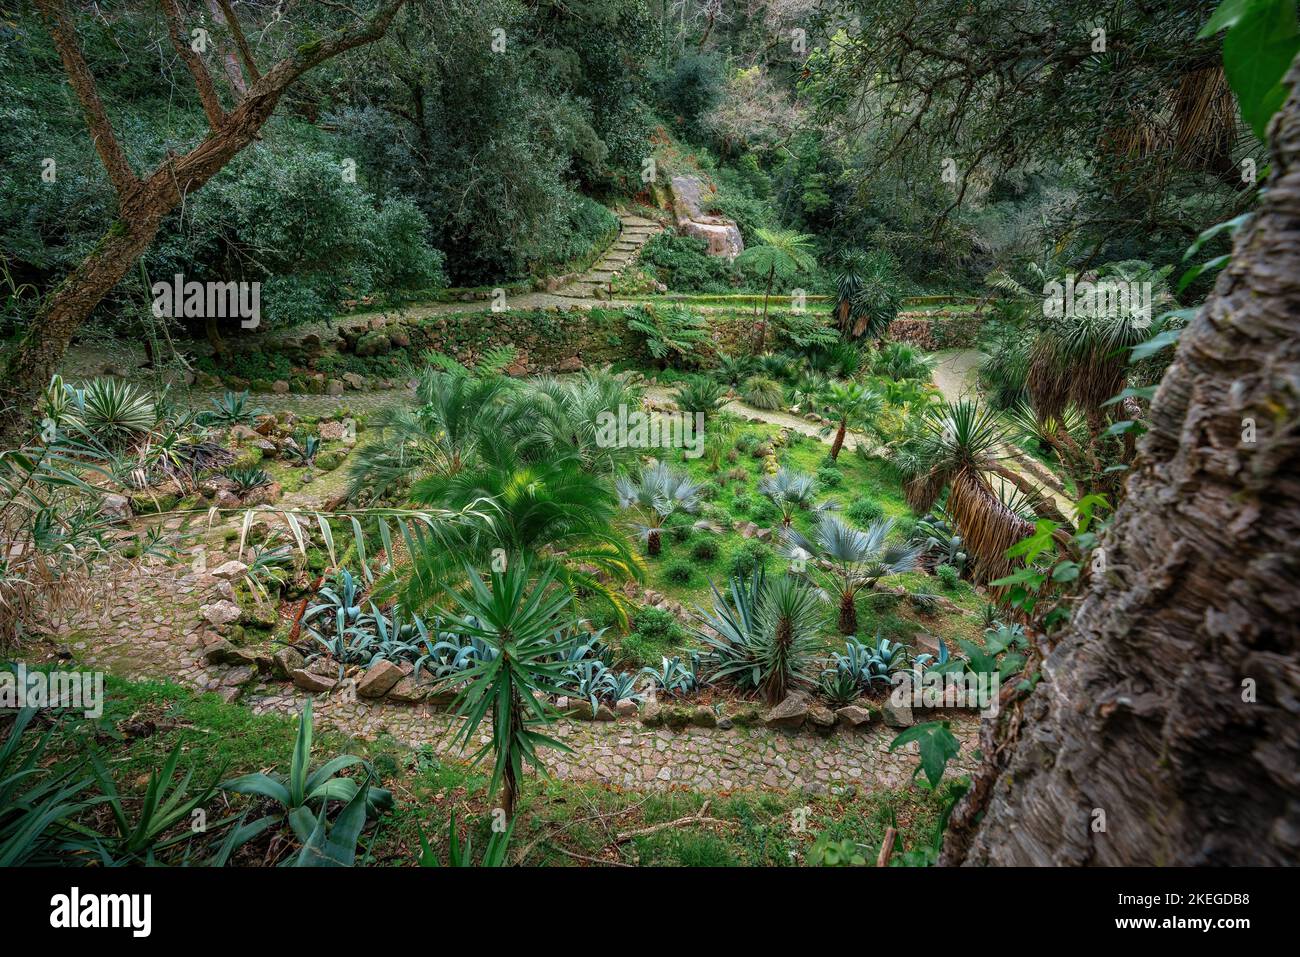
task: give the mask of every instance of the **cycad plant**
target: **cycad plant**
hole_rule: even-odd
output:
[[[884,345],[874,356],[872,362],[872,371],[876,374],[898,381],[917,379],[924,380],[929,378],[934,365],[934,360],[926,355],[918,348],[908,343],[898,342],[891,342]]]
[[[830,453],[832,460],[837,460],[849,429],[860,430],[874,424],[884,412],[884,400],[879,394],[854,382],[836,382],[830,384],[819,404],[833,421],[835,432]]]
[[[823,515],[810,539],[790,527],[784,531],[787,558],[811,563],[814,574],[822,580],[824,589],[839,602],[839,628],[842,634],[849,635],[857,632],[856,597],[860,590],[873,588],[877,580],[884,576],[909,571],[916,567],[920,546],[912,544],[891,544],[886,540],[893,526],[893,519],[886,518],[875,521],[864,530],[853,528],[834,515]]]
[[[120,446],[139,438],[150,431],[156,422],[155,406],[148,396],[125,381],[113,378],[94,379],[83,389],[73,390],[72,402],[76,416],[88,432],[110,446]]]
[[[544,570],[534,581],[529,561],[521,555],[511,555],[504,572],[494,572],[486,583],[473,568],[467,568],[468,588],[454,596],[461,613],[442,612],[449,627],[488,646],[493,651],[459,676],[463,686],[457,698],[457,712],[465,719],[457,739],[465,747],[475,740],[483,721],[490,721],[488,741],[470,757],[476,763],[492,753],[493,769],[489,790],[500,788],[501,804],[507,819],[513,819],[525,761],[540,771],[539,747],[569,748],[535,729],[553,723],[559,715],[543,696],[563,693],[564,671],[569,665],[566,652],[576,639],[571,619],[566,616],[572,594],[557,583],[554,569]]]
[[[448,476],[431,475],[414,484],[410,496],[416,505],[469,511],[478,516],[448,531],[451,540],[416,542],[408,572],[400,583],[403,605],[419,609],[439,599],[449,584],[458,581],[465,561],[482,567],[502,553],[530,555],[538,571],[547,570],[567,587],[590,591],[607,601],[621,621],[626,619],[626,600],[618,586],[625,581],[643,577],[643,561],[615,525],[619,502],[605,477],[590,474],[574,454],[532,464],[511,457],[508,449],[498,450],[500,461],[483,462]]]
[[[675,398],[676,404],[681,411],[693,415],[697,413],[701,414],[706,422],[725,405],[726,387],[715,380],[702,376],[692,376],[677,388]]]
[[[736,258],[735,265],[743,271],[761,278],[765,283],[762,317],[758,324],[757,351],[762,352],[765,344],[769,300],[775,280],[791,280],[798,272],[807,272],[816,268],[816,261],[812,251],[813,236],[782,229],[758,229],[755,234],[760,243],[748,247]]]
[[[646,541],[648,555],[655,556],[661,552],[662,528],[670,517],[679,513],[693,514],[699,509],[702,483],[694,481],[685,473],[676,472],[661,462],[643,468],[638,477],[622,477],[615,483],[620,504],[623,508],[634,510],[642,521],[638,528],[640,536]]]
[[[775,474],[763,478],[758,485],[760,493],[769,498],[781,511],[783,527],[790,527],[796,511],[812,507],[816,492],[816,479],[808,474],[781,467]]]

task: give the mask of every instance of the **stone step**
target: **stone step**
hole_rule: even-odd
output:
[[[625,226],[659,226],[659,224],[654,220],[629,214],[625,214],[619,218]]]

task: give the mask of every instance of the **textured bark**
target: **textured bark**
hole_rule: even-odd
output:
[[[946,863],[1108,865],[1284,864],[1300,860],[1300,431],[1300,94],[1293,93],[1273,127],[1274,171],[1255,216],[1237,237],[1233,257],[1200,314],[1183,333],[1174,361],[1158,389],[1124,501],[1103,538],[1107,571],[1093,577],[1070,626],[1042,662],[1043,679],[1021,708],[1005,709],[985,731],[986,764],[954,815],[943,858]],[[1256,423],[1256,442],[1242,439],[1245,419]],[[1093,826],[1104,812],[1104,832]]]
[[[32,405],[57,368],[74,334],[99,302],[114,288],[151,242],[164,219],[188,194],[200,188],[234,156],[256,138],[288,87],[307,71],[337,55],[380,38],[406,0],[385,0],[368,20],[323,40],[303,45],[260,77],[233,111],[223,113],[206,70],[183,42],[176,48],[192,71],[213,130],[186,155],[169,157],[143,181],[137,179],[120,148],[96,90],[93,76],[83,59],[62,0],[39,0],[38,4],[84,112],[91,136],[119,197],[119,216],[93,251],[48,297],[3,371],[0,387],[0,444],[16,444],[29,423]],[[174,38],[184,35],[174,0],[162,0]]]
[[[838,624],[841,635],[853,635],[857,633],[858,621],[855,603],[855,594],[851,591],[846,591],[841,594]]]
[[[833,461],[837,461],[839,455],[845,440],[847,424],[845,420],[840,421],[830,452],[830,455]]]

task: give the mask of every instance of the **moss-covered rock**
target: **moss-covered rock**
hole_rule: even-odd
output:
[[[133,512],[138,515],[143,514],[151,514],[171,511],[175,509],[181,497],[174,493],[142,491],[131,495],[130,502]]]
[[[360,337],[356,343],[355,352],[358,357],[367,357],[387,354],[393,346],[387,334],[381,331],[372,331]]]
[[[254,445],[249,445],[239,450],[231,464],[232,468],[253,468],[257,466],[261,463],[263,457],[263,453],[262,449]]]
[[[342,463],[345,457],[345,451],[340,449],[333,449],[324,451],[318,454],[315,461],[316,468],[321,471],[329,472],[338,468]]]

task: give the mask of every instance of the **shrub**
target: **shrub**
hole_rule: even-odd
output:
[[[639,634],[646,639],[661,645],[671,645],[679,642],[685,637],[681,625],[672,614],[662,609],[646,606],[640,609],[633,618],[633,632]]]
[[[695,542],[692,548],[692,557],[697,561],[704,563],[709,563],[715,560],[718,556],[719,550],[716,541],[711,538],[702,538]]]
[[[773,555],[771,548],[764,543],[754,540],[748,540],[733,556],[728,569],[730,577],[746,577],[752,574],[755,570],[767,567]]]
[[[960,580],[960,574],[957,568],[946,563],[936,566],[935,573],[945,589],[952,590],[956,588]]]
[[[865,497],[857,497],[848,507],[846,511],[849,518],[859,525],[865,527],[878,520],[884,516],[884,510],[875,500]]]
[[[775,410],[781,408],[784,403],[784,391],[780,383],[773,379],[765,376],[755,375],[746,379],[741,388],[741,395],[745,402],[761,410]]]
[[[665,565],[665,576],[667,580],[675,584],[684,585],[690,585],[694,575],[694,568],[689,561],[682,559],[676,559]]]
[[[818,469],[816,473],[817,482],[820,486],[828,488],[836,488],[843,484],[843,475],[841,471],[835,468],[826,466]]]
[[[731,508],[733,512],[739,515],[748,515],[755,501],[747,494],[737,494],[733,499]]]
[[[654,270],[657,279],[676,292],[699,292],[714,293],[731,291],[732,268],[725,259],[708,255],[706,241],[692,237],[680,236],[672,232],[663,232],[655,236],[642,247],[640,262]]]
[[[675,397],[676,404],[681,411],[690,414],[701,413],[706,421],[712,415],[720,410],[725,403],[726,386],[714,380],[703,376],[691,376],[678,388]]]

